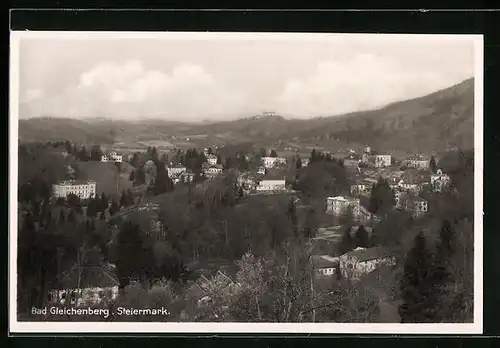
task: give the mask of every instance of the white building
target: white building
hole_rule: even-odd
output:
[[[278,165],[282,164],[286,164],[286,158],[282,157],[262,157],[262,163],[265,168],[272,168]]]
[[[53,185],[53,193],[54,197],[59,198],[65,198],[72,193],[81,199],[87,199],[95,197],[96,193],[96,182],[92,180],[88,180],[84,181],[80,180],[73,180],[69,181],[64,181]]]
[[[391,155],[385,154],[377,154],[372,157],[374,167],[378,168],[391,166]]]
[[[264,174],[262,175],[266,174],[266,168],[263,166],[259,166],[258,170],[257,171],[258,174]]]
[[[332,213],[337,216],[346,215],[350,208],[354,217],[359,217],[360,211],[360,199],[358,198],[339,196],[334,197],[327,197],[327,206],[326,208],[327,212]]]
[[[208,165],[204,165],[202,169],[204,174],[209,177],[218,175],[222,173],[223,171],[223,166],[220,164],[216,164],[212,165],[206,164]]]
[[[442,173],[442,169],[438,169],[436,174],[431,174],[430,178],[430,182],[432,189],[436,192],[440,192],[445,188],[451,183],[451,178],[446,174]]]
[[[122,162],[123,160],[123,156],[113,151],[112,151],[107,154],[103,154],[101,157],[101,162]]]
[[[210,155],[210,154],[206,156],[207,162],[210,165],[216,165],[217,163],[217,156],[214,155]]]
[[[403,165],[410,168],[416,168],[420,170],[427,170],[429,169],[430,159],[427,158],[419,155],[415,155],[408,158],[403,161]]]
[[[307,167],[309,165],[310,159],[308,158],[302,158],[301,160],[300,158],[301,164],[302,167]]]
[[[165,165],[169,178],[175,178],[179,176],[181,174],[187,171],[187,168],[184,166],[179,164],[175,165],[171,163],[170,165]]]
[[[393,253],[381,247],[367,248],[367,249],[359,247],[339,257],[339,264],[342,277],[357,280],[362,276],[367,274],[375,270],[381,266],[394,266],[396,263],[396,259]]]
[[[358,167],[361,162],[361,158],[360,156],[355,154],[351,154],[343,159],[343,163],[345,167]]]
[[[334,257],[327,255],[312,255],[311,259],[313,267],[315,277],[320,278],[331,277],[336,275],[339,265],[339,261],[338,257]]]
[[[412,216],[416,218],[419,217],[426,215],[428,211],[428,203],[424,198],[420,197],[411,196],[406,199],[405,200],[404,204],[404,208],[411,213]]]
[[[119,293],[119,283],[114,273],[104,267],[93,267],[75,268],[62,278],[59,289],[53,289],[49,291],[48,298],[49,303],[74,306],[92,306],[102,304],[106,305],[117,298]]]
[[[261,192],[264,191],[282,191],[286,190],[286,186],[285,179],[282,179],[278,180],[263,180],[259,181],[257,187],[256,185],[256,190]]]

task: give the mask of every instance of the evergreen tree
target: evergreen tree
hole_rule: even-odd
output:
[[[311,164],[316,162],[318,158],[318,155],[315,149],[313,148],[311,152],[310,158],[310,162]]]
[[[130,173],[129,178],[130,181],[134,182],[135,180],[134,170],[133,169]]]
[[[135,178],[134,185],[141,185],[145,184],[146,178],[146,177],[143,166],[139,166],[137,169],[135,174],[134,175],[134,180]]]
[[[66,222],[66,217],[63,209],[60,210],[59,219],[59,223],[60,225],[64,225]]]
[[[436,173],[437,171],[437,166],[434,156],[431,156],[430,162],[429,165],[429,169],[430,169],[432,173]]]
[[[90,160],[93,161],[101,161],[101,157],[103,153],[99,145],[95,145],[93,146],[92,146],[90,154]]]
[[[134,197],[131,189],[127,189],[127,193],[126,196],[128,204],[129,205],[134,205],[135,201],[134,202]]]
[[[370,238],[368,232],[363,225],[360,225],[356,231],[355,235],[356,241],[356,246],[361,247],[365,248],[369,247],[370,242]]]
[[[342,255],[352,250],[356,247],[356,242],[353,238],[351,234],[352,229],[351,227],[347,227],[344,231],[341,241],[339,245],[339,251]]]
[[[380,179],[379,180],[372,190],[369,202],[369,210],[373,213],[380,213],[385,214],[391,211],[393,206],[395,205],[395,201],[393,193],[387,181],[388,180]]]
[[[68,223],[72,223],[76,221],[75,216],[74,210],[72,209],[70,209],[68,213],[67,220]]]
[[[122,191],[122,192],[119,205],[121,206],[119,207],[127,207],[128,205],[128,199],[126,194],[125,191]]]
[[[207,150],[207,154],[212,155],[213,153],[213,151],[211,147],[209,146]]]
[[[454,295],[450,290],[450,286],[454,280],[450,268],[454,251],[453,245],[454,239],[454,233],[449,221],[445,220],[442,225],[436,245],[436,251],[434,255],[431,276],[434,291],[433,296],[436,296],[436,304],[435,313],[438,322],[447,321],[448,318],[452,317],[450,310],[453,311],[452,307],[450,303]]]
[[[302,168],[302,164],[301,160],[299,156],[297,156],[296,159],[296,169],[300,170]]]
[[[270,157],[276,157],[274,158],[278,157],[277,153],[275,149],[272,149],[270,153]]]
[[[231,156],[228,156],[226,159],[225,164],[225,168],[228,169],[232,168],[233,164],[233,161]]]
[[[104,212],[108,207],[108,199],[104,192],[102,192],[100,200],[100,211]]]
[[[117,213],[120,209],[118,204],[116,200],[113,199],[111,203],[110,210],[109,208],[109,213],[111,216]]]
[[[432,266],[431,253],[428,248],[426,239],[422,231],[415,238],[413,247],[408,254],[405,260],[404,267],[404,274],[400,284],[401,297],[403,302],[399,307],[399,312],[402,323],[418,323],[435,322],[435,297],[433,296],[433,286],[431,276],[431,268]]]
[[[88,161],[89,159],[89,157],[85,146],[82,146],[79,152],[78,153],[78,158],[82,161]]]

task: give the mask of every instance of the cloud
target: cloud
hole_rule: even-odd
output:
[[[455,71],[443,69],[437,69],[431,65],[417,64],[413,66],[407,63],[403,66],[397,61],[377,55],[365,54],[359,54],[348,59],[334,59],[318,63],[314,71],[310,76],[300,79],[291,79],[285,82],[283,89],[273,101],[274,108],[284,114],[293,117],[327,116],[382,107],[392,102],[419,97],[450,86],[472,76],[472,71]]]
[[[28,103],[32,101],[34,101],[41,98],[43,94],[42,91],[43,90],[37,89],[27,89],[24,94],[20,96],[20,102],[23,103]]]
[[[243,95],[227,88],[218,83],[213,77],[200,66],[188,63],[178,65],[169,74],[159,70],[146,70],[140,61],[129,61],[122,64],[118,64],[109,62],[101,64],[81,74],[78,81],[64,93],[60,96],[55,96],[37,105],[39,113],[56,116],[73,117],[110,117],[126,119],[141,117],[173,119],[186,121],[199,120],[205,117],[223,117],[236,112],[244,105],[246,101]]]

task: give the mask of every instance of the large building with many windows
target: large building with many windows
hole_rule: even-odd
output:
[[[103,154],[101,157],[101,162],[121,162],[123,161],[123,157],[122,155],[117,153],[117,152],[112,151],[107,154]]]
[[[85,199],[94,198],[96,194],[96,182],[92,180],[72,180],[70,181],[64,181],[53,185],[53,193],[54,197],[59,198],[65,198],[72,193],[81,199]]]
[[[332,213],[337,216],[346,215],[350,208],[353,217],[359,217],[360,211],[360,199],[358,198],[339,196],[334,197],[327,197],[326,208],[327,212]]]
[[[272,168],[279,165],[286,164],[286,158],[282,157],[262,157],[262,163],[265,168]]]

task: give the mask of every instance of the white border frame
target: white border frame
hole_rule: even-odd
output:
[[[191,322],[187,323],[87,322],[18,322],[17,317],[17,233],[18,141],[19,85],[19,44],[21,39],[61,39],[82,40],[118,39],[125,39],[202,40],[216,38],[222,40],[249,39],[268,40],[324,40],[333,37],[340,40],[348,40],[353,37],[366,37],[372,40],[384,39],[388,37],[405,39],[408,34],[335,34],[313,33],[228,33],[145,32],[33,32],[11,31],[10,40],[10,74],[9,163],[9,303],[10,333],[178,333],[270,333],[375,334],[481,334],[483,329],[483,252],[483,82],[483,35],[431,35],[411,34],[410,36],[427,41],[466,37],[474,37],[474,157],[475,203],[474,224],[474,323],[456,324],[408,324],[390,323],[386,324],[370,323],[211,323]]]

